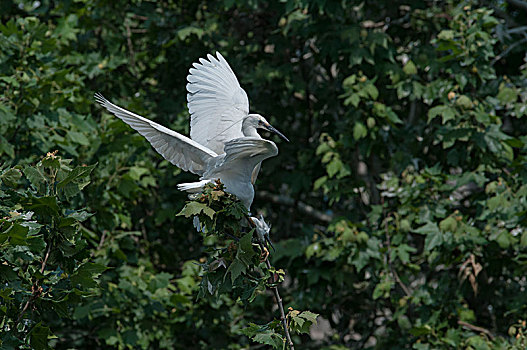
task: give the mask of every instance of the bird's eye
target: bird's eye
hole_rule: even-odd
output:
[[[260,119],[258,122],[259,125],[263,125],[263,123]]]

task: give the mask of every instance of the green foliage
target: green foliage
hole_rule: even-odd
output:
[[[280,321],[275,320],[265,325],[257,325],[251,322],[248,327],[242,330],[243,334],[249,337],[254,341],[258,343],[269,345],[275,349],[283,349],[285,345],[285,339],[279,334],[279,330],[281,326]]]
[[[277,284],[284,281],[284,271],[275,269],[271,265],[266,263],[268,252],[254,234],[254,229],[249,229],[250,221],[245,207],[235,196],[226,192],[221,181],[214,184],[207,184],[202,193],[193,196],[195,200],[187,202],[185,206],[178,215],[189,216],[195,215],[199,222],[199,226],[204,236],[210,238],[209,243],[211,247],[208,251],[207,261],[200,265],[202,270],[200,288],[198,298],[211,298],[218,299],[222,294],[226,294],[242,303],[245,308],[269,288],[275,288]],[[256,342],[269,345],[276,349],[282,349],[287,340],[280,320],[274,320],[264,325],[249,324],[249,327],[242,329],[241,332]],[[288,331],[295,333],[309,333],[310,326],[316,323],[317,314],[308,311],[300,312],[291,309],[288,315]]]
[[[526,13],[521,1],[320,1],[316,0],[260,1],[120,1],[0,1],[0,176],[1,186],[0,339],[2,348],[77,348],[242,349],[254,341],[277,346],[283,344],[281,326],[275,319],[274,299],[265,291],[269,277],[282,276],[281,290],[290,322],[296,347],[310,349],[451,349],[525,349],[525,277],[527,273],[526,171]],[[252,110],[265,116],[293,141],[277,144],[281,154],[264,162],[257,184],[253,212],[261,211],[273,225],[271,236],[276,248],[270,260],[284,271],[267,271],[249,230],[238,232],[244,209],[223,191],[213,190],[184,209],[186,197],[175,185],[193,179],[163,160],[139,134],[95,105],[92,94],[99,90],[123,106],[184,134],[188,132],[184,79],[193,61],[217,49],[226,57],[249,96]],[[307,319],[295,310],[309,310],[320,315],[317,326],[310,327]],[[208,231],[196,234],[189,218],[197,213]],[[41,157],[58,149],[58,155]],[[50,254],[41,273],[48,247]]]
[[[104,265],[89,262],[89,253],[86,249],[87,243],[82,234],[81,223],[91,215],[83,209],[73,208],[68,200],[90,182],[88,177],[95,166],[70,167],[71,160],[62,159],[53,153],[49,153],[35,166],[26,166],[24,170],[25,177],[18,168],[8,168],[3,171],[0,192],[2,203],[0,207],[0,243],[1,253],[0,258],[1,284],[0,295],[2,302],[0,309],[1,324],[3,329],[1,341],[4,348],[23,348],[48,349],[48,340],[54,337],[47,320],[54,317],[67,319],[72,317],[72,308],[81,304],[81,300],[94,295],[94,288],[98,288],[98,276],[107,269]]]

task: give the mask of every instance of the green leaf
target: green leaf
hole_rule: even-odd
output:
[[[520,245],[522,248],[526,248],[527,246],[527,231],[524,231],[521,236]]]
[[[90,145],[90,141],[89,140],[83,133],[74,131],[69,131],[67,135],[72,141],[81,145],[86,146]]]
[[[245,273],[246,269],[246,265],[241,261],[237,258],[235,258],[229,266],[225,275],[225,278],[230,273],[232,285],[235,281],[242,273]]]
[[[200,28],[192,26],[187,26],[177,31],[178,38],[181,40],[185,40],[187,38],[192,35],[195,35],[200,39],[204,33],[204,30]]]
[[[299,312],[299,311],[294,310],[289,313],[291,317],[291,322],[290,327],[293,332],[298,334],[302,333],[306,334],[309,333],[310,327],[314,324],[316,324],[316,320],[319,315],[315,313],[308,311]]]
[[[20,170],[15,168],[10,168],[2,173],[0,176],[0,179],[6,186],[15,188],[18,184],[18,180],[22,177],[22,174]]]
[[[319,314],[311,312],[312,311],[304,311],[299,314],[299,317],[301,317],[313,323],[314,324],[316,324]]]
[[[480,336],[472,336],[467,339],[467,345],[474,349],[481,350],[491,350],[491,349],[487,343],[487,341]]]
[[[285,343],[285,339],[279,334],[275,332],[272,328],[272,324],[274,323],[278,324],[278,322],[274,321],[269,324],[261,326],[257,325],[253,323],[249,323],[249,327],[242,329],[241,332],[252,339],[254,341],[263,344],[269,345],[276,349],[283,349]]]
[[[149,173],[150,172],[148,168],[140,167],[136,166],[132,166],[129,171],[130,177],[135,181],[139,181],[142,176]]]
[[[348,98],[345,99],[344,104],[347,105],[351,104],[355,107],[357,107],[359,105],[360,101],[360,97],[358,94],[354,93],[351,93]]]
[[[5,301],[9,301],[15,299],[10,296],[12,293],[13,295],[13,289],[11,288],[5,288],[0,290],[0,298]]]
[[[90,213],[83,210],[79,210],[81,211],[75,211],[67,213],[67,216],[72,218],[80,222],[82,222],[86,220],[88,218],[94,215],[93,213]]]
[[[38,322],[32,329],[30,333],[30,343],[32,348],[36,350],[42,350],[49,349],[48,342],[48,336],[50,335],[50,331],[49,327],[42,325],[42,322]]]
[[[252,241],[254,230],[251,230],[240,238],[239,245],[238,243],[237,258],[243,262],[248,265],[251,261],[253,257],[257,255],[252,245]]]
[[[500,86],[500,90],[497,96],[497,99],[504,104],[512,103],[516,101],[518,97],[518,93],[516,89],[506,87],[502,86]]]
[[[455,110],[452,108],[448,106],[444,105],[440,105],[434,107],[429,110],[428,115],[428,123],[436,117],[440,115],[442,116],[442,124],[445,124],[447,121],[455,119]]]
[[[403,124],[403,122],[393,110],[389,107],[386,110],[386,115],[389,121],[390,121],[395,124]]]
[[[43,197],[30,197],[28,202],[25,208],[34,211],[37,215],[48,216],[58,216],[60,208],[58,206],[56,197],[50,196]]]
[[[372,99],[375,100],[377,99],[379,94],[378,90],[372,83],[365,85],[364,88],[365,90]]]
[[[427,235],[431,233],[439,232],[439,230],[438,226],[434,223],[429,221],[425,225],[413,231],[419,234]]]
[[[452,30],[442,30],[438,35],[438,39],[445,40],[452,40],[454,37],[455,32]]]
[[[456,105],[463,108],[464,109],[469,109],[473,108],[473,103],[470,98],[465,95],[460,95],[456,101]],[[445,122],[444,117],[443,119],[443,125]]]
[[[375,300],[381,297],[387,298],[392,288],[394,283],[390,280],[386,280],[377,284],[373,292],[372,298]]]
[[[450,216],[443,220],[439,223],[439,227],[442,232],[449,232],[447,231],[453,232],[456,230],[457,226],[457,220],[451,216]]]
[[[46,183],[46,179],[42,173],[36,168],[31,166],[29,166],[24,169],[24,174],[35,188],[35,189],[40,190],[42,185]]]
[[[188,218],[189,217],[201,214],[202,213],[206,215],[212,219],[215,213],[215,211],[204,203],[200,203],[195,201],[187,202],[186,206],[175,216],[184,216]]]
[[[319,178],[314,182],[313,188],[315,191],[317,190],[324,185],[327,181],[327,176],[323,176]]]
[[[16,223],[12,223],[10,227],[7,230],[0,234],[0,242],[2,242],[9,238],[9,243],[12,245],[25,245],[28,232],[29,232],[29,228],[20,224]]]
[[[57,184],[57,188],[59,189],[63,189],[69,184],[81,178],[88,176],[94,168],[95,168],[96,164],[88,166],[78,166],[73,169],[64,179]]]
[[[358,122],[356,123],[355,123],[353,131],[353,136],[355,140],[358,140],[366,136],[367,136],[367,129],[362,123]]]
[[[331,162],[327,165],[326,170],[327,168],[327,172],[330,178],[335,176],[342,168],[343,166],[343,162],[342,164],[341,160],[336,157],[334,158],[333,158]]]
[[[106,266],[97,263],[85,262],[77,268],[70,278],[72,285],[76,286],[80,286],[81,289],[88,288],[92,288],[97,286],[97,277],[103,272],[108,269]]]
[[[9,143],[8,142],[1,134],[0,136],[0,155],[5,154],[9,156],[11,158],[15,158],[14,146]]]
[[[429,334],[432,332],[432,328],[428,325],[425,325],[421,326],[417,326],[410,329],[410,333],[415,336],[419,336]]]
[[[11,108],[1,103],[0,104],[0,125],[4,125],[8,124],[12,121],[16,120],[16,116],[11,109]],[[13,83],[18,83],[16,80],[10,77],[0,77],[1,80]]]
[[[50,168],[56,170],[60,169],[61,165],[60,162],[60,158],[55,156],[45,156],[47,157],[43,158],[41,162],[42,166],[46,168]]]
[[[427,236],[425,240],[425,250],[430,251],[443,243],[443,236],[438,227],[436,223],[428,222],[425,225],[415,230],[416,233],[423,234]]]
[[[412,60],[408,60],[408,61],[403,68],[404,74],[405,72],[408,76],[409,75],[417,74],[417,68],[415,64],[414,64]]]

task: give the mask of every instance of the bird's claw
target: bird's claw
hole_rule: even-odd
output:
[[[260,258],[260,262],[265,262],[268,258],[270,254],[269,250],[266,247],[262,246],[263,251],[262,252]]]

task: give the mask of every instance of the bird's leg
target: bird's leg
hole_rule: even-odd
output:
[[[262,250],[262,252],[260,256],[260,262],[265,262],[268,258],[270,254],[269,250],[262,244],[260,244],[260,246]]]

